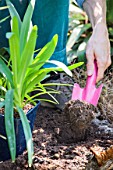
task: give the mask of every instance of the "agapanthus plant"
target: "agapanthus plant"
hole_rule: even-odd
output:
[[[41,83],[45,78],[49,72],[54,71],[60,71],[64,70],[67,74],[71,76],[72,74],[70,70],[77,67],[83,63],[74,64],[68,68],[64,64],[57,61],[49,61],[50,57],[54,52],[58,39],[57,35],[54,36],[50,42],[46,44],[34,58],[34,53],[36,44],[37,36],[37,26],[31,26],[31,20],[33,12],[35,0],[31,0],[25,14],[23,21],[22,22],[17,12],[12,4],[9,0],[6,0],[6,2],[9,7],[9,11],[11,15],[11,32],[7,33],[6,36],[9,41],[9,48],[10,52],[9,61],[6,63],[2,57],[0,59],[0,71],[1,75],[5,78],[6,83],[5,84],[5,89],[0,97],[1,101],[0,103],[0,107],[4,107],[5,125],[8,142],[11,158],[14,163],[16,155],[16,144],[14,124],[14,109],[19,113],[23,128],[25,136],[28,154],[28,158],[29,166],[33,165],[32,164],[33,148],[32,136],[29,124],[26,116],[23,110],[24,105],[28,102],[33,102],[33,98],[41,94],[46,93],[50,94],[50,92],[58,93],[54,90],[47,91],[42,83]],[[54,68],[43,68],[43,66],[46,62],[50,62],[58,66]],[[40,92],[36,95],[32,96],[30,95],[34,90],[38,90]],[[3,84],[1,86],[1,90],[4,89]]]

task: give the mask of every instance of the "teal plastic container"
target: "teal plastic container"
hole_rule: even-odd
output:
[[[18,118],[17,117],[14,121],[15,128],[16,140],[16,157],[21,154],[26,150],[26,143],[25,136],[23,130],[22,124],[20,119]],[[0,161],[5,161],[9,159],[11,159],[8,145],[8,141],[0,137]],[[38,102],[36,106],[32,109],[28,111],[27,115],[28,121],[29,119],[31,131],[33,131],[34,123],[36,116],[37,111],[40,104],[40,102]],[[4,136],[5,138],[6,136],[5,126],[4,115],[2,114],[0,114],[0,135]]]

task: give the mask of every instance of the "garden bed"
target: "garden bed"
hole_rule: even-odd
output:
[[[92,169],[93,170],[109,170],[113,169],[113,125],[113,72],[112,67],[109,72],[106,72],[106,75],[103,81],[104,82],[104,86],[97,108],[85,104],[78,101],[74,102],[69,101],[66,105],[65,109],[62,111],[52,108],[48,108],[40,106],[37,115],[34,129],[33,133],[34,149],[34,153],[33,164],[32,168],[28,168],[27,159],[27,153],[25,152],[17,158],[15,163],[13,164],[10,160],[2,163],[0,163],[0,170],[24,170],[28,169],[35,170],[84,170],[84,169],[88,170]],[[81,115],[86,116],[85,120],[84,129],[86,128],[85,134],[82,130],[79,123],[74,126],[71,126],[69,117],[68,117],[71,113],[68,109],[73,102],[75,106],[75,113],[77,113],[77,106],[84,105],[85,107],[81,106]],[[74,80],[83,86],[85,83],[85,75],[83,71],[78,68],[74,73]],[[75,131],[80,133],[80,129],[81,131],[80,137],[83,136],[83,138],[76,137]],[[80,115],[78,113],[78,120]],[[86,122],[90,120],[90,123]]]

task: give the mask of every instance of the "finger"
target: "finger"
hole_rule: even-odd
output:
[[[97,76],[96,83],[101,80],[104,76],[105,69],[105,65],[100,65],[102,66],[98,66],[98,71]]]
[[[109,55],[107,62],[105,69],[106,70],[111,64],[111,57]]]
[[[110,47],[110,43],[108,43],[107,51],[106,58],[106,64],[105,71],[111,64],[111,54]]]
[[[88,51],[90,50],[86,51],[87,65],[87,75],[90,76],[93,74],[94,68],[94,56],[92,51],[94,50]]]
[[[96,82],[100,81],[104,76],[104,73],[107,68],[111,65],[111,56],[109,55],[110,56],[106,57],[107,60],[102,62],[101,60],[97,62],[98,70],[97,78]]]

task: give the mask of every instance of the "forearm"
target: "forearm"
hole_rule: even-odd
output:
[[[83,8],[86,12],[92,25],[92,28],[94,28],[100,25],[105,25],[106,27],[106,0],[85,0],[85,2],[83,4]]]
[[[91,36],[87,44],[86,50],[87,66],[87,73],[90,77],[93,73],[94,67],[94,60],[98,61],[97,62],[98,71],[97,78],[97,82],[101,79],[103,78],[105,70],[108,68],[111,63],[110,50],[110,45],[108,32],[106,22],[106,0],[85,0],[85,2],[83,4],[83,8],[86,12],[92,25],[93,31]]]

